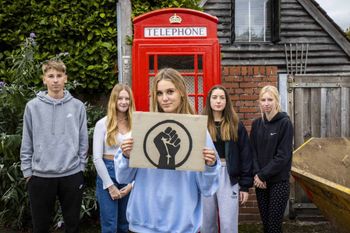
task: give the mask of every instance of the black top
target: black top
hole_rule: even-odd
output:
[[[248,192],[249,188],[253,186],[253,174],[252,170],[253,166],[252,167],[253,162],[251,148],[248,135],[246,130],[242,122],[239,122],[238,127],[238,138],[237,142],[232,140],[228,141],[224,141],[224,151],[227,169],[231,184],[232,185],[239,183],[240,191]]]
[[[221,138],[221,134],[220,127],[221,123],[220,121],[216,121],[215,123],[216,131],[217,135],[216,140],[214,143],[216,149],[220,158],[225,158],[225,143]]]
[[[269,122],[264,116],[264,119],[260,118],[253,121],[250,137],[253,150],[254,164],[254,174],[257,174],[261,180],[270,183],[275,183],[289,180],[292,160],[293,142],[293,126],[287,114],[283,112],[278,112]]]

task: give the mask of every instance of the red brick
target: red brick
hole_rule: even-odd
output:
[[[251,95],[254,94],[254,89],[252,88],[247,88],[243,89],[244,93],[247,94]]]
[[[248,68],[246,66],[242,66],[241,69],[241,74],[244,76],[248,74]]]
[[[239,82],[243,81],[243,77],[238,75],[237,75],[235,76],[234,77],[234,78],[236,82],[239,81]]]
[[[229,67],[229,75],[235,75],[235,67]]]
[[[231,101],[233,102],[233,106],[239,107],[240,105],[241,107],[242,102],[240,101]]]
[[[228,82],[227,84],[226,82],[224,86],[227,88],[239,88],[239,83],[235,82]]]
[[[245,89],[238,88],[234,90],[234,93],[237,94],[241,94],[245,93]]]
[[[265,76],[259,75],[253,75],[255,76],[251,77],[250,81],[258,82],[262,81]]]
[[[268,82],[261,82],[257,83],[259,87],[263,87],[269,85],[274,85],[274,83]]]
[[[258,86],[258,83],[254,82],[241,82],[239,86],[242,88],[253,88]]]
[[[234,80],[234,76],[228,75],[229,76],[224,76],[223,79],[224,82],[233,82]]]
[[[229,74],[229,67],[225,66],[226,67],[223,67],[222,71],[222,75],[224,75],[224,76]]]
[[[263,80],[266,81],[276,83],[275,86],[277,83],[277,76],[276,75],[273,75],[269,76]]]
[[[253,74],[256,75],[260,75],[260,73],[259,66],[254,66],[253,70]]]
[[[261,88],[254,88],[254,94],[259,95]]]
[[[265,66],[260,66],[260,70],[259,68],[260,72],[260,75],[265,75],[266,73],[266,71]]]
[[[277,73],[277,67],[275,66],[267,66],[266,69],[266,75],[276,75]]]
[[[240,110],[240,112],[244,113],[251,112],[252,113],[253,111],[253,113],[258,111],[258,108],[250,107],[241,107]]]
[[[257,95],[244,95],[244,94],[240,96],[241,100],[258,100],[259,96]]]
[[[245,113],[244,116],[245,119],[255,119],[261,117],[261,116],[260,112],[256,112],[258,113]]]
[[[253,101],[241,101],[242,106],[245,106],[248,107],[246,106],[253,107],[251,106],[255,107],[256,105],[257,104]]]
[[[249,66],[248,73],[248,75],[253,76],[254,74],[254,67],[256,66]]]
[[[234,101],[239,100],[239,96],[237,95],[233,95],[232,97],[231,95],[231,100]]]
[[[243,80],[241,81],[246,82],[252,82],[253,81],[251,76],[243,76]]]

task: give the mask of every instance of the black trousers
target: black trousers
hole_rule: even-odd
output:
[[[61,206],[64,221],[65,231],[67,233],[78,233],[79,231],[80,212],[82,200],[84,182],[83,173],[81,172],[69,176],[56,178],[47,178],[32,176],[28,182],[28,188],[31,210],[33,226],[33,233],[48,233],[50,226],[57,196]]]
[[[258,205],[261,217],[263,223],[264,233],[282,233],[282,225],[284,213],[288,202],[289,197],[290,187],[289,181],[279,182],[281,183],[272,184],[268,184],[266,189],[255,188]]]

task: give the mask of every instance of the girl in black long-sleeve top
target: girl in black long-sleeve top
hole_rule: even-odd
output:
[[[292,160],[293,126],[287,114],[281,111],[279,94],[277,88],[273,86],[266,86],[261,89],[259,96],[259,101],[262,117],[257,119],[253,122],[250,136],[253,149],[254,167],[254,182],[259,209],[264,228],[264,233],[277,233],[282,232],[282,227],[283,215],[288,201],[290,188],[289,181]]]
[[[239,121],[239,117],[232,107],[229,95],[226,89],[222,85],[218,85],[211,88],[206,101],[206,106],[204,110],[204,114],[208,115],[208,129],[213,140],[217,151],[222,161],[222,165],[220,173],[219,190],[211,197],[203,197],[203,220],[201,233],[209,233],[218,232],[217,221],[217,209],[219,209],[220,217],[220,233],[238,233],[238,221],[239,203],[244,204],[248,199],[248,190],[253,184],[253,180],[252,165],[253,161],[251,152],[251,148],[248,135],[243,123]]]

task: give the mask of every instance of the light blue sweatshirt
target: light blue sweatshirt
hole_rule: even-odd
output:
[[[84,104],[80,101],[72,97],[68,91],[64,91],[64,97],[61,99],[53,99],[47,95],[47,91],[37,93],[37,97],[28,102],[25,109],[23,120],[23,129],[21,149],[20,153],[21,161],[21,167],[24,177],[28,177],[33,175],[41,177],[61,177],[71,175],[84,170],[87,162],[88,140],[86,113]]]
[[[213,195],[217,190],[219,182],[220,160],[217,155],[217,163],[214,167],[205,166],[205,172],[182,171],[158,169],[129,168],[129,159],[124,157],[119,149],[115,157],[115,168],[117,181],[121,183],[129,183],[135,180],[134,186],[129,198],[127,210],[127,218],[129,222],[129,229],[134,232],[151,233],[197,233],[201,225],[202,215],[202,209],[201,194],[205,196]],[[215,148],[208,132],[207,137],[206,146],[210,148]]]

